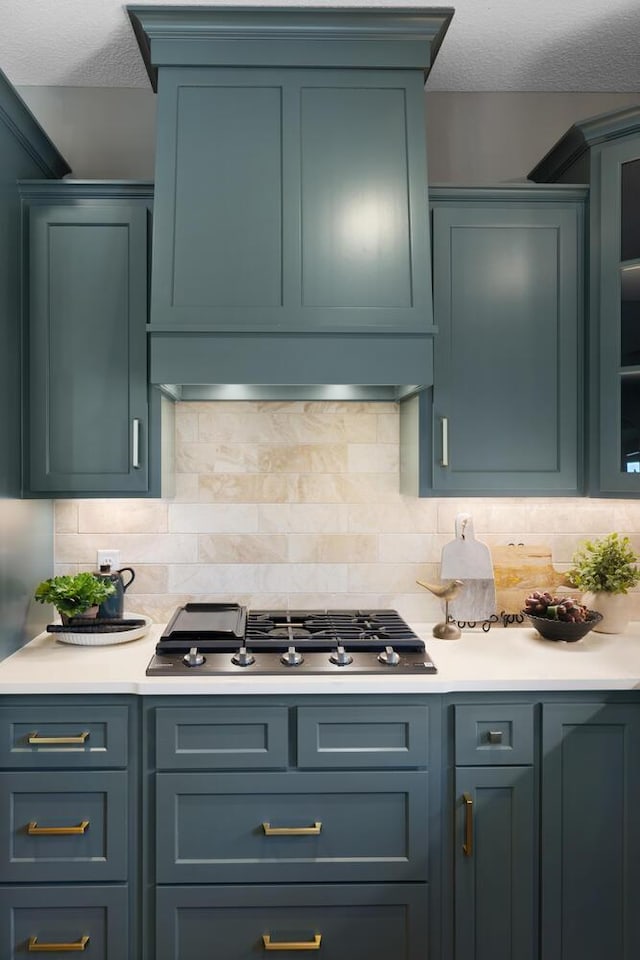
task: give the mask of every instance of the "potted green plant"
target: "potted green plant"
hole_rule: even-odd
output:
[[[81,616],[88,617],[96,617],[98,606],[114,592],[115,586],[111,581],[99,578],[88,572],[82,572],[75,575],[62,575],[44,580],[37,586],[34,597],[37,602],[54,605],[60,615],[62,622],[66,624],[70,618]]]
[[[614,633],[624,632],[629,620],[627,592],[640,581],[640,571],[636,565],[638,559],[628,537],[612,533],[602,538],[583,543],[572,559],[573,566],[567,575],[570,583],[584,591],[582,601],[590,608],[603,614],[603,620],[594,628],[597,632]]]

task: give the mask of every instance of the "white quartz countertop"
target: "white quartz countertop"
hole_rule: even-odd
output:
[[[308,694],[363,693],[388,694],[473,691],[640,690],[640,622],[635,622],[621,635],[591,633],[577,643],[560,643],[543,640],[533,628],[495,626],[487,633],[466,630],[460,640],[446,641],[433,639],[431,624],[412,624],[413,629],[423,638],[439,672],[435,675],[395,676],[391,672],[369,676],[340,675],[302,676],[293,672],[270,677],[248,675],[217,677],[145,677],[145,671],[164,625],[152,625],[144,638],[116,645],[89,647],[64,644],[45,632],[0,663],[0,694],[129,694],[154,695]]]

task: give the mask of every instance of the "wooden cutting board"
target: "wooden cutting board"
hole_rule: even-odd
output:
[[[491,546],[491,550],[496,590],[496,613],[516,614],[522,610],[526,596],[534,590],[539,590],[568,595],[571,591],[576,592],[576,588],[571,588],[565,575],[555,570],[552,563],[552,553],[550,548],[544,545],[524,544]]]

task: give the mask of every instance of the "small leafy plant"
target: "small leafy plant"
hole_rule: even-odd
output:
[[[100,604],[116,590],[113,583],[107,580],[101,579],[88,572],[82,572],[75,575],[63,575],[51,578],[41,582],[36,589],[34,599],[38,602],[45,604],[53,604],[62,616],[72,617],[81,615],[92,607]]]
[[[572,557],[573,567],[567,575],[571,584],[585,591],[618,594],[626,594],[630,588],[640,582],[640,572],[636,565],[638,559],[627,536],[622,537],[615,533],[611,533],[603,538],[592,541],[586,541]]]

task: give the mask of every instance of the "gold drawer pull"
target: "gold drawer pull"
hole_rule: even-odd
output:
[[[463,795],[463,802],[465,806],[465,820],[464,841],[462,847],[464,856],[470,857],[473,853],[473,800],[470,794],[465,792]]]
[[[81,835],[85,833],[90,824],[90,821],[84,820],[76,826],[64,827],[38,827],[37,822],[29,822],[27,829],[27,833],[32,836],[53,835]]]
[[[37,730],[29,734],[28,743],[34,745],[71,745],[84,744],[90,735],[90,731],[85,731],[76,736],[46,737],[39,736]]]
[[[322,828],[322,822],[316,821],[313,826],[305,827],[272,827],[269,822],[263,822],[262,826],[265,836],[300,836],[319,835]]]
[[[263,935],[263,949],[268,950],[319,950],[321,945],[322,935],[317,933],[312,941],[280,941],[272,942],[270,935]]]
[[[86,934],[78,941],[71,943],[49,943],[45,942],[39,943],[36,936],[30,937],[28,943],[28,952],[59,952],[84,951],[90,939]]]

